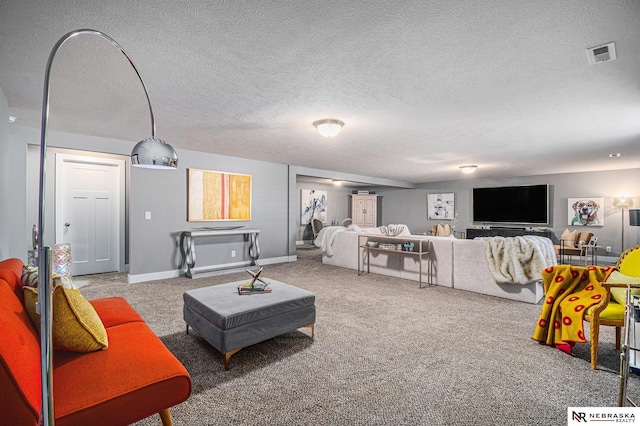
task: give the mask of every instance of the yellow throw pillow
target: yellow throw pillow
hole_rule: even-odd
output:
[[[640,284],[640,277],[633,277],[625,275],[615,269],[609,276],[605,281],[609,283],[632,284]],[[621,287],[619,288],[611,288],[611,294],[614,300],[620,304],[626,304],[626,288]],[[640,288],[631,288],[631,295],[640,295]]]
[[[73,289],[58,285],[53,289],[53,321],[52,328],[53,348],[77,352],[91,352],[108,348],[108,341],[106,329],[94,308],[81,294],[78,289]],[[38,299],[38,290],[31,287],[23,287],[25,299],[25,307],[32,322],[38,331],[40,330],[40,316],[36,311],[36,303]]]

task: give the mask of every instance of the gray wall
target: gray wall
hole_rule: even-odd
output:
[[[178,149],[179,169],[171,171],[131,168],[129,215],[129,273],[134,276],[153,279],[153,274],[176,273],[180,262],[178,236],[181,231],[206,226],[242,225],[261,229],[260,237],[261,259],[288,260],[288,169],[286,165],[207,154]],[[39,130],[13,125],[8,128],[8,143],[0,144],[0,159],[10,158],[2,169],[7,178],[3,178],[0,196],[13,201],[8,209],[6,203],[2,203],[2,257],[17,257],[25,260],[30,243],[30,230],[37,217],[37,196],[34,201],[33,192],[37,190],[37,175],[36,164],[27,165],[27,148],[28,144],[39,144]],[[252,221],[234,222],[187,222],[187,169],[192,167],[212,170],[252,174]],[[199,240],[197,266],[249,262],[243,237],[228,237],[228,239]],[[54,152],[56,147],[86,151],[99,151],[111,154],[128,155],[136,143],[49,131],[48,145]],[[45,244],[53,244],[52,210],[54,205],[49,194],[46,212],[50,219],[45,224]],[[53,166],[47,165],[47,186],[51,189],[54,173]],[[145,211],[152,212],[152,220],[144,220]],[[231,258],[231,250],[236,250],[237,257]],[[27,191],[27,181],[31,187]]]
[[[414,233],[426,231],[430,226],[439,223],[427,219],[427,193],[455,192],[455,206],[458,217],[457,230],[464,230],[477,224],[472,223],[472,187],[483,187],[537,184],[550,184],[550,203],[551,215],[549,227],[558,237],[564,229],[580,229],[567,224],[568,210],[567,199],[578,197],[605,197],[605,204],[600,210],[600,214],[604,219],[604,227],[588,227],[599,238],[598,244],[603,247],[612,246],[612,254],[605,254],[604,249],[598,254],[616,257],[621,251],[622,216],[620,210],[612,208],[611,204],[613,197],[624,195],[634,198],[636,208],[640,208],[639,190],[640,168],[627,170],[561,174],[519,177],[507,179],[478,179],[468,178],[463,180],[420,185],[418,189],[402,190],[387,189],[377,192],[383,195],[383,223],[406,223]],[[640,227],[628,227],[628,212],[625,211],[624,223],[625,231],[624,249],[639,243],[639,235]]]

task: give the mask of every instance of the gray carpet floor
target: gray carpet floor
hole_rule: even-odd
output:
[[[106,274],[88,277],[91,283],[80,291],[89,299],[119,295],[125,297],[187,369],[194,383],[191,398],[171,410],[175,425],[565,425],[568,407],[617,405],[619,353],[614,347],[613,328],[602,327],[597,371],[590,368],[588,343],[575,345],[573,357],[530,339],[541,307],[437,286],[419,288],[418,283],[374,274],[358,276],[356,271],[322,265],[318,250],[298,250],[298,262],[266,266],[263,275],[316,293],[317,318],[315,339],[310,339],[309,328],[295,331],[241,350],[231,357],[231,370],[224,371],[221,356],[193,331],[187,336],[182,315],[182,294],[189,289],[245,279],[249,274],[241,273],[194,279],[178,278],[127,285],[125,274]],[[640,382],[634,374],[629,382],[629,395],[640,395]],[[137,423],[144,426],[161,424],[157,415]]]

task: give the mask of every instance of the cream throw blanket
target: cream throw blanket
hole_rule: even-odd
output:
[[[552,241],[545,237],[525,235],[514,237],[497,237],[483,238],[488,266],[496,282],[505,283],[525,284],[540,279],[542,270],[557,264],[556,257]]]
[[[321,252],[326,254],[328,256],[333,256],[332,244],[333,244],[336,234],[347,231],[347,228],[340,226],[329,226],[327,227],[323,227],[320,231],[317,238],[313,241],[315,246],[321,248]]]

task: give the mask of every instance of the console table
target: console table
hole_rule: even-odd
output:
[[[251,258],[251,266],[256,265],[256,261],[259,257],[260,253],[258,242],[259,229],[247,228],[239,228],[230,229],[205,229],[185,231],[181,232],[180,237],[180,250],[182,257],[181,268],[188,267],[185,276],[192,279],[194,275],[213,271],[217,269],[194,271],[196,260],[195,239],[199,237],[214,237],[223,236],[242,235],[245,241],[249,243],[248,250],[249,257]]]
[[[366,274],[370,273],[370,257],[372,251],[391,253],[396,253],[400,256],[411,256],[416,257],[419,263],[419,285],[422,289],[422,260],[425,255],[428,260],[428,280],[427,284],[431,286],[432,266],[430,255],[430,243],[428,239],[420,238],[414,238],[407,236],[403,236],[393,237],[391,236],[366,234],[358,236],[358,275],[364,274],[364,259],[361,260],[361,253],[366,251],[367,267]],[[413,243],[414,246],[409,250],[404,249],[404,243]],[[394,248],[399,245],[401,249]]]

